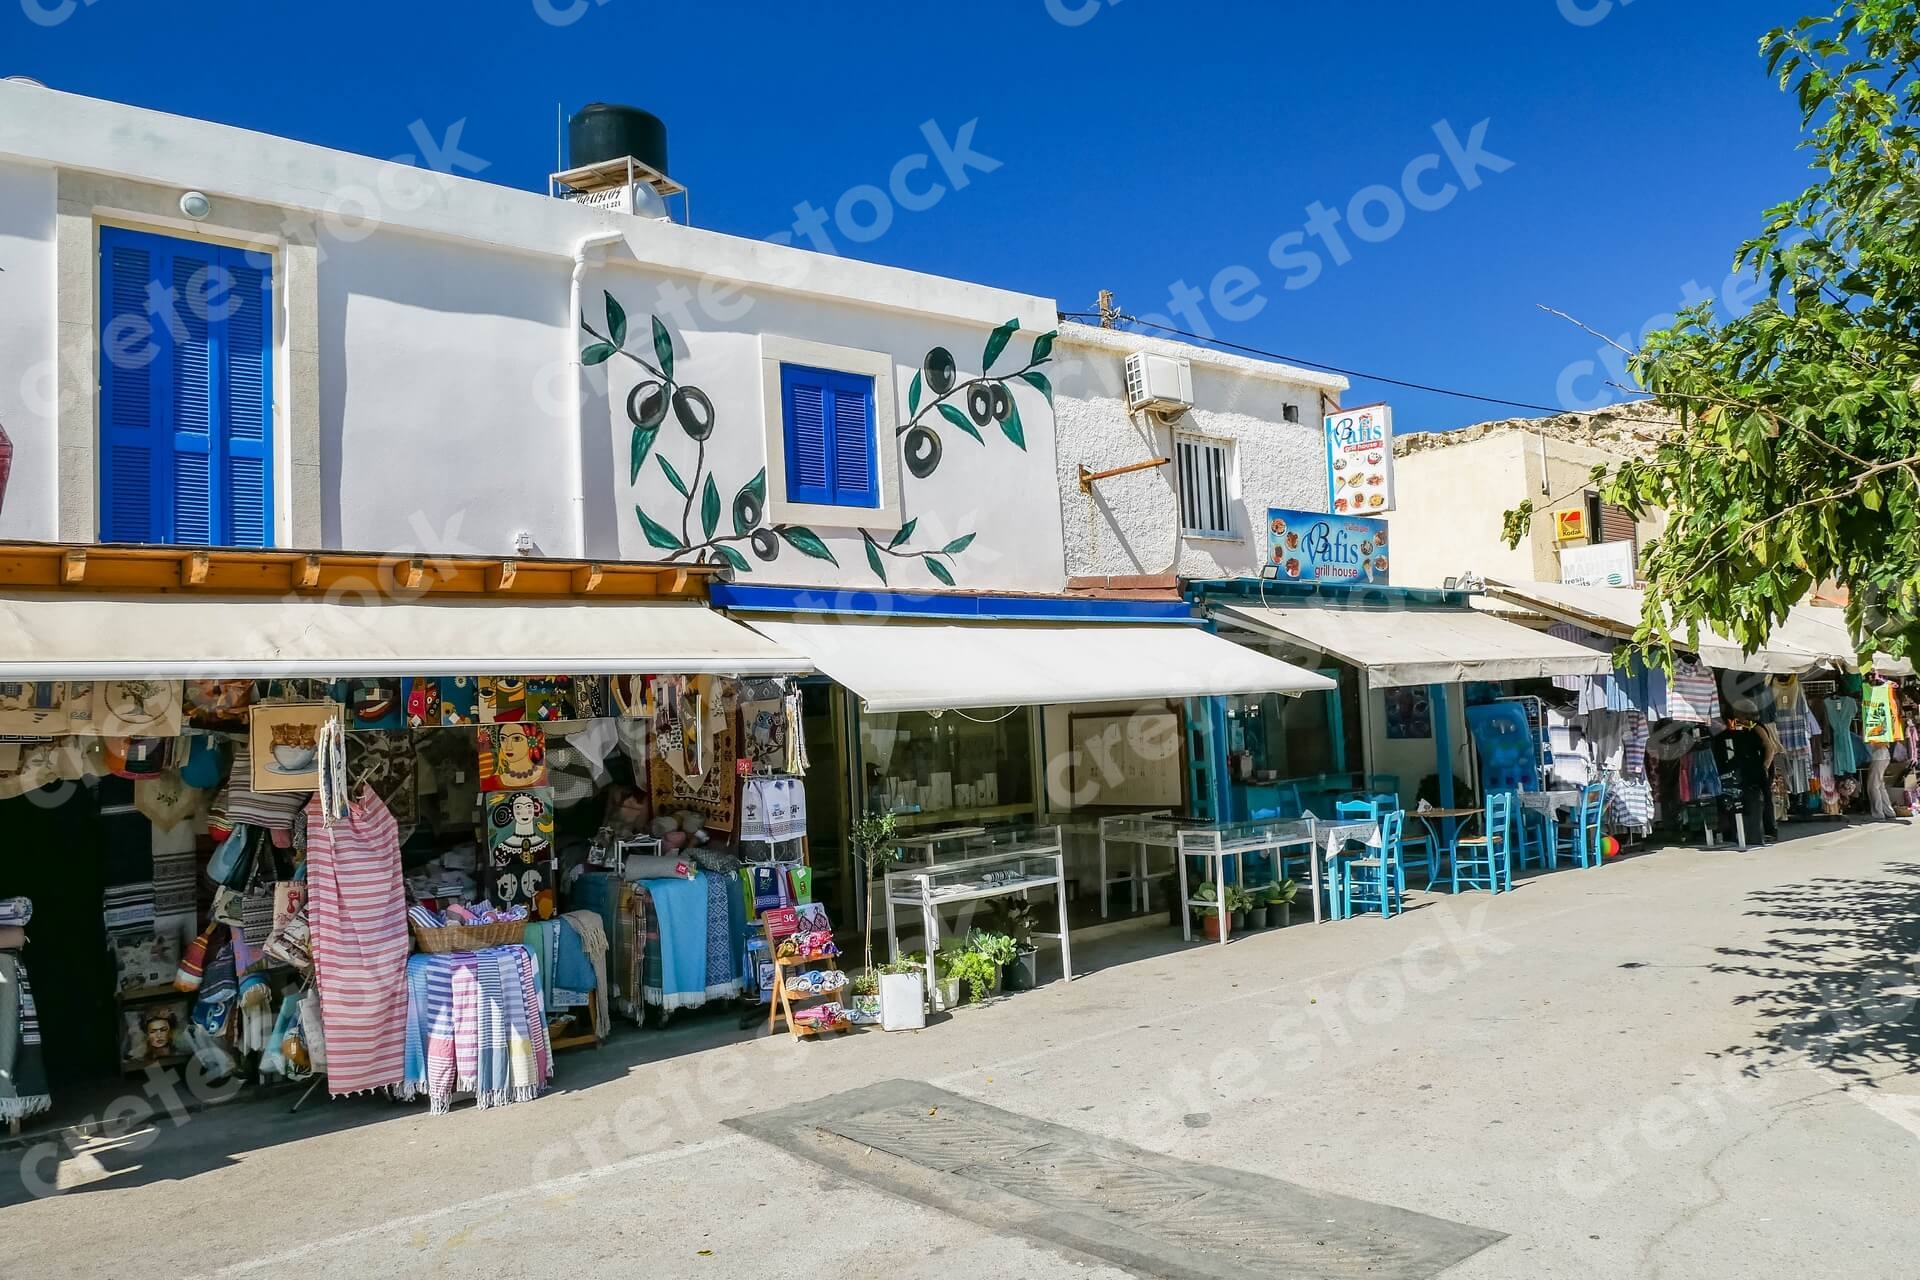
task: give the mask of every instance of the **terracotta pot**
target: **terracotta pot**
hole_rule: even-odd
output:
[[[1203,922],[1205,935],[1209,941],[1222,941],[1222,925],[1223,917],[1217,914],[1203,918]],[[1227,936],[1231,935],[1231,925],[1227,929]]]

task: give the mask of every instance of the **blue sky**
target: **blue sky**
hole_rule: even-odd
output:
[[[803,201],[827,210],[859,183],[885,188],[896,163],[928,148],[921,127],[931,120],[947,139],[977,118],[972,149],[1000,163],[920,212],[897,209],[885,233],[863,243],[826,229],[846,255],[1052,296],[1072,312],[1110,287],[1124,310],[1195,327],[1173,307],[1172,288],[1256,278],[1257,314],[1230,320],[1204,300],[1198,318],[1221,339],[1344,367],[1555,407],[1579,407],[1609,395],[1599,340],[1537,309],[1548,303],[1612,334],[1634,333],[1680,304],[1688,281],[1718,293],[1737,243],[1808,178],[1792,104],[1767,80],[1755,50],[1765,28],[1823,7],[1812,0],[1487,0],[1471,5],[1379,0],[1367,6],[1266,0],[984,0],[976,4],[661,4],[646,0],[469,0],[455,21],[442,6],[151,4],[130,0],[0,0],[0,74],[384,157],[420,152],[409,126],[418,120],[436,140],[460,119],[459,150],[487,162],[480,179],[541,190],[553,159],[555,107],[602,99],[643,105],[669,122],[674,175],[692,188],[698,224],[754,237],[791,229]],[[1377,185],[1401,191],[1408,164],[1443,151],[1434,127],[1445,120],[1463,146],[1484,119],[1484,151],[1511,163],[1431,212],[1408,208],[1393,235],[1363,241],[1344,222],[1356,193]],[[1455,427],[1513,411],[1358,380],[1347,401],[1392,400],[1400,430]],[[1339,213],[1348,262],[1304,229],[1315,201]],[[1431,204],[1458,175],[1443,163],[1416,176]],[[1268,259],[1275,240],[1292,232],[1294,258]],[[1389,205],[1361,210],[1385,231]],[[1304,281],[1308,249],[1320,257],[1318,278]],[[1236,314],[1253,308],[1237,289],[1226,296]]]

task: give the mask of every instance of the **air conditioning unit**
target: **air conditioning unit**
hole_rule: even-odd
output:
[[[1191,364],[1187,359],[1144,352],[1137,352],[1128,356],[1126,363],[1126,385],[1130,409],[1166,412],[1180,412],[1192,407],[1193,401]]]

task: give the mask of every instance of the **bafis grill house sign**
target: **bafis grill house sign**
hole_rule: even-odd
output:
[[[1383,403],[1339,411],[1324,418],[1330,482],[1329,510],[1336,515],[1372,515],[1394,510],[1393,459],[1393,433],[1391,407]]]
[[[1384,520],[1277,509],[1268,509],[1269,559],[1277,568],[1278,581],[1342,585],[1385,585],[1388,581],[1388,525]]]

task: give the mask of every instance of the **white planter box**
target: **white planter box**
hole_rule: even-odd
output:
[[[914,1030],[924,1028],[926,1021],[925,999],[922,974],[915,972],[903,974],[881,974],[880,981],[881,1025],[885,1031]]]

